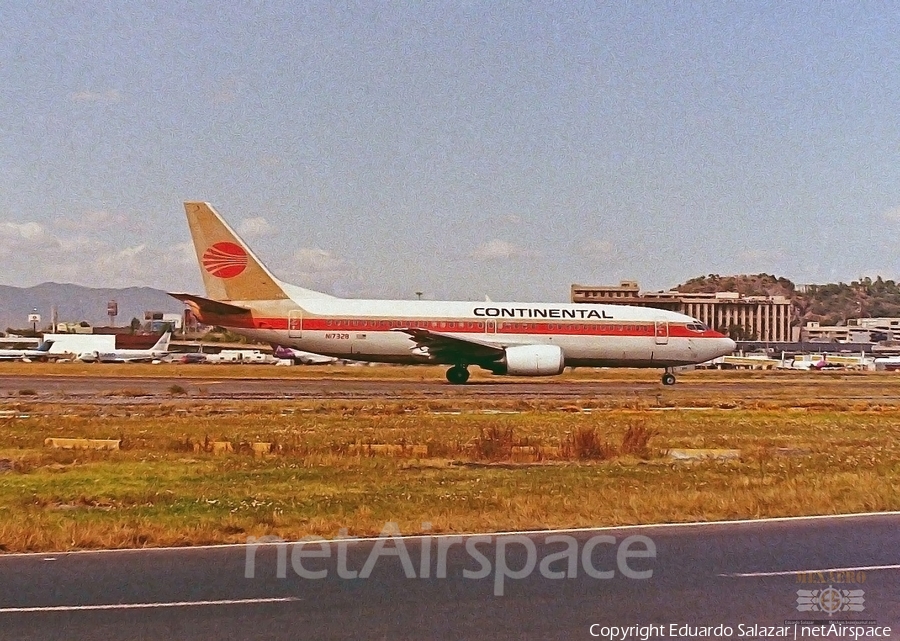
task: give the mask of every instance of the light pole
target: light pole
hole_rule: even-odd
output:
[[[423,293],[424,292],[419,291],[415,292],[416,295],[418,300],[421,300]]]

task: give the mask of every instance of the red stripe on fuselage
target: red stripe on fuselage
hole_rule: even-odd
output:
[[[668,323],[668,334],[665,330],[665,323],[655,324],[651,322],[586,322],[582,321],[554,322],[489,321],[477,320],[440,320],[332,317],[324,318],[291,318],[277,317],[236,317],[216,316],[205,314],[203,321],[209,324],[245,329],[341,332],[367,332],[388,331],[404,328],[420,328],[440,332],[456,334],[523,335],[556,335],[634,337],[654,337],[658,328],[660,337],[668,336],[672,338],[723,338],[721,333],[711,330],[700,332],[688,329],[685,323]]]

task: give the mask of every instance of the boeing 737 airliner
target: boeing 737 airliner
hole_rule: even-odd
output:
[[[547,376],[560,374],[565,367],[643,367],[664,368],[663,385],[675,383],[672,367],[701,363],[732,352],[736,343],[689,316],[658,309],[616,305],[373,300],[344,299],[280,282],[262,263],[207,202],[185,202],[185,208],[206,291],[206,297],[182,293],[170,294],[188,305],[202,323],[221,326],[254,339],[338,358],[391,363],[428,363],[449,365],[447,380],[455,385],[465,383],[469,377],[468,366],[478,366],[496,374],[522,376]]]

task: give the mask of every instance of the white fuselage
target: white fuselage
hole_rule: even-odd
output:
[[[168,331],[162,336],[152,348],[148,349],[115,349],[111,351],[105,351],[98,350],[91,352],[82,353],[79,357],[80,360],[87,362],[101,362],[112,363],[135,362],[144,362],[157,361],[169,355],[168,347],[171,335]]]
[[[170,294],[185,303],[204,324],[224,326],[257,340],[333,357],[376,362],[450,364],[446,374],[450,384],[464,384],[469,378],[468,366],[475,365],[499,375],[546,376],[560,374],[566,366],[611,366],[667,368],[661,382],[669,386],[675,382],[670,367],[704,362],[735,350],[735,342],[688,316],[658,309],[617,305],[369,300],[348,300],[287,284],[274,277],[208,202],[186,201],[185,209],[207,297],[184,293]]]
[[[169,355],[169,351],[152,350],[120,349],[113,352],[100,352],[95,354],[95,360],[101,362],[134,362],[159,360]]]
[[[707,328],[691,317],[665,310],[628,306],[580,304],[359,300],[329,298],[295,299],[280,302],[280,313],[258,311],[259,301],[230,301],[254,310],[251,316],[244,316],[239,323],[225,315],[208,320],[255,339],[334,357],[376,362],[473,364],[434,358],[401,329],[420,328],[469,341],[478,341],[504,347],[520,345],[554,345],[562,349],[566,366],[608,366],[665,367],[701,363],[732,352],[736,346],[732,340]]]
[[[48,350],[29,349],[18,350],[10,349],[0,349],[0,360],[25,360],[44,359],[49,357],[50,355]]]

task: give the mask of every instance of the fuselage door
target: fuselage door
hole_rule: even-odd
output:
[[[497,322],[493,320],[486,320],[485,323],[485,333],[490,334],[495,334],[497,331]]]
[[[288,336],[292,338],[302,338],[302,310],[290,310],[288,318]]]
[[[654,320],[655,342],[656,345],[664,345],[668,344],[669,336],[669,330],[668,321],[664,320]]]

